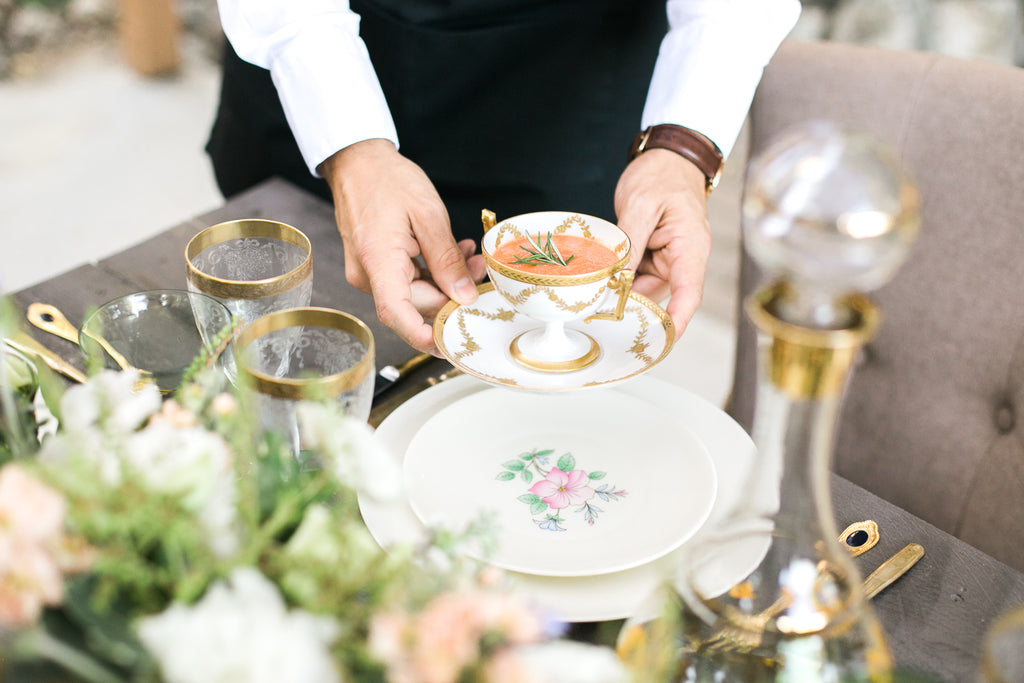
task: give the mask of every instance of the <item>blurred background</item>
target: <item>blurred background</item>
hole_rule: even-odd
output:
[[[218,96],[221,35],[215,0],[0,0],[0,291],[14,291],[81,264],[107,256],[221,203],[204,147]],[[1024,64],[1024,0],[804,0],[802,17],[791,37],[798,39],[822,39],[943,53],[1019,65]],[[694,354],[705,357],[714,385],[708,393],[723,396],[730,380],[739,242],[738,198],[746,146],[740,141],[709,206],[715,245],[706,283],[705,304],[686,336]]]

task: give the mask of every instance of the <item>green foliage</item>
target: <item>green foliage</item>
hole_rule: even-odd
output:
[[[69,4],[70,0],[14,0],[14,5],[31,6],[38,6],[53,10],[57,10],[62,9]]]
[[[181,386],[189,386],[202,371],[207,371],[213,368],[229,346],[237,332],[241,327],[243,322],[240,317],[234,315],[228,325],[204,345],[200,352],[183,374]]]
[[[33,399],[39,385],[33,363],[4,344],[0,349],[0,465],[18,457],[24,457],[35,451],[32,444],[37,426],[34,412]],[[11,337],[17,330],[19,317],[16,307],[7,297],[0,298],[0,338]]]
[[[290,439],[277,432],[262,430],[246,392],[229,387],[215,361],[234,335],[232,325],[197,358],[173,398],[149,402],[144,393],[155,389],[111,381],[112,371],[98,384],[68,390],[46,367],[0,371],[0,466],[17,457],[22,468],[61,496],[65,516],[61,541],[69,556],[88,559],[74,568],[63,567],[64,602],[47,608],[41,620],[8,643],[0,639],[0,659],[16,656],[47,657],[83,678],[96,681],[159,681],[158,664],[135,634],[139,621],[179,605],[194,605],[203,600],[209,588],[242,567],[255,568],[279,590],[288,608],[331,617],[341,631],[330,652],[349,680],[384,681],[384,667],[366,651],[372,616],[385,610],[420,605],[472,571],[451,571],[460,546],[472,542],[493,553],[493,521],[486,517],[459,533],[439,529],[422,548],[382,550],[362,523],[355,491],[338,479],[330,452],[294,455]],[[230,481],[230,550],[215,544],[198,501],[218,500],[202,487],[213,487]],[[77,417],[74,428],[62,424],[50,442],[39,444],[31,401],[38,389],[58,416],[62,396]],[[15,325],[8,303],[0,299],[0,327]],[[226,465],[211,479],[212,452],[222,455]],[[448,558],[449,563],[441,572],[424,560],[426,556]],[[197,460],[182,459],[186,472],[178,471],[180,452],[192,449]],[[517,476],[532,456],[510,461]],[[168,446],[164,439],[170,432],[183,439]],[[160,468],[156,482],[146,463]]]

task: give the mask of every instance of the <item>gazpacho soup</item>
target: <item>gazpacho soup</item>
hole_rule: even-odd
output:
[[[614,264],[620,259],[613,250],[590,238],[572,235],[553,235],[549,233],[532,235],[504,243],[495,250],[492,257],[496,261],[516,270],[543,275],[563,276],[584,274],[601,270]]]

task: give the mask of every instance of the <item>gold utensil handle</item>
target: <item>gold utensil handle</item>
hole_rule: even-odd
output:
[[[35,302],[29,305],[27,311],[27,318],[29,322],[38,328],[77,344],[79,340],[78,329],[72,325],[60,310],[53,305]]]
[[[865,520],[848,525],[839,536],[840,543],[850,552],[851,556],[856,557],[866,552],[875,546],[880,539],[879,529],[877,523],[872,520]],[[866,540],[858,546],[852,546],[847,541],[848,537],[860,533],[865,534]]]
[[[79,331],[56,306],[36,302],[29,305],[27,312],[27,318],[36,327],[77,344],[81,341]],[[125,357],[120,353],[103,337],[87,332],[82,332],[85,336],[97,342],[100,346],[117,364],[123,370],[128,370],[132,367]]]
[[[42,360],[47,366],[74,381],[80,383],[85,383],[87,379],[86,375],[75,367],[33,339],[23,332],[17,332],[13,338],[4,338],[4,343],[22,353]]]
[[[925,552],[922,546],[916,543],[910,543],[876,568],[865,580],[863,584],[866,597],[871,599],[905,573],[924,556]]]
[[[424,352],[413,356],[396,366],[399,376],[403,376],[436,357],[431,354]]]

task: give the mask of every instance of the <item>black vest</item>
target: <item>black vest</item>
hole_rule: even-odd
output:
[[[480,209],[489,207],[499,218],[539,210],[573,210],[614,220],[613,193],[630,142],[636,133],[658,48],[667,28],[664,0],[352,0],[351,6],[362,18],[360,29],[396,124],[402,153],[424,169],[447,206],[457,238],[480,236]],[[275,174],[326,197],[330,196],[325,182],[308,174],[287,123],[268,72],[243,61],[227,45],[224,59],[221,101],[207,148],[222,192],[229,197]]]

